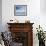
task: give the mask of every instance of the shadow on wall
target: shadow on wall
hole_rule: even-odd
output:
[[[0,31],[2,31],[2,0],[0,0]]]

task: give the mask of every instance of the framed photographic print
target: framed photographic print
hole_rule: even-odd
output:
[[[14,16],[27,16],[27,5],[14,5]]]

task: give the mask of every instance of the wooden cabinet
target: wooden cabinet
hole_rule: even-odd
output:
[[[32,23],[6,23],[10,26],[8,27],[9,29],[10,32],[11,30],[13,41],[20,43],[24,43],[23,44],[22,46],[33,46],[33,30],[31,29],[33,29],[32,25],[34,24]]]

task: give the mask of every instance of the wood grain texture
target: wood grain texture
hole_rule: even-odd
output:
[[[14,31],[14,33],[19,32],[27,32],[28,34],[27,40],[28,42],[27,41],[28,45],[25,46],[33,46],[33,30],[32,32],[33,26],[32,28],[33,23],[6,23],[9,25],[8,29],[9,27],[9,32],[10,30],[13,34]],[[14,37],[15,39],[15,36]]]

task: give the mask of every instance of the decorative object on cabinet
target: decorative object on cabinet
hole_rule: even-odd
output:
[[[11,32],[12,36],[12,40],[15,44],[16,45],[17,45],[20,46],[21,43],[21,46],[28,46],[33,46],[33,30],[31,29],[33,29],[32,25],[34,24],[32,23],[6,23],[10,26],[8,27],[10,32]],[[16,44],[16,43],[17,43],[18,44]]]
[[[14,16],[27,16],[27,5],[14,5]]]
[[[18,23],[20,22],[16,19],[11,19],[11,20],[7,22],[11,23]]]
[[[30,23],[30,20],[25,20],[25,23]]]

